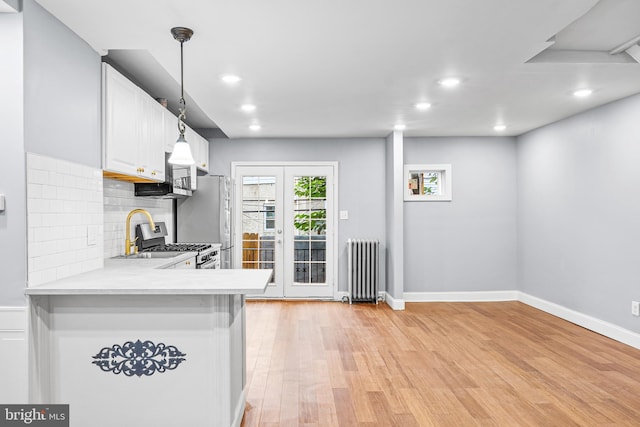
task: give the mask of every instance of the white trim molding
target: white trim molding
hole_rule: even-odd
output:
[[[612,339],[636,348],[640,350],[640,334],[634,332],[616,325],[576,311],[568,308],[542,299],[522,292],[518,292],[519,296],[518,300],[523,303],[578,325]]]
[[[513,301],[518,300],[518,291],[508,290],[503,291],[484,291],[462,292],[404,292],[404,301],[409,302],[483,302],[506,301]]]
[[[231,425],[233,427],[239,427],[241,426],[246,404],[246,384],[241,393],[241,395],[237,402],[236,407],[234,411],[234,418]]]
[[[399,299],[392,297],[389,293],[385,293],[385,302],[394,310],[405,310],[405,299]]]
[[[515,290],[507,290],[503,291],[469,292],[405,292],[402,303],[404,308],[404,301],[409,302],[485,302],[518,301],[545,312],[630,346],[640,349],[640,334],[610,323],[543,299]]]

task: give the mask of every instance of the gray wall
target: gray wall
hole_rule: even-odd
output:
[[[100,56],[83,41],[33,0],[24,0],[22,13],[0,14],[0,34],[4,40],[0,47],[0,92],[6,102],[2,102],[2,147],[4,152],[0,159],[0,193],[6,195],[7,211],[0,214],[0,306],[25,306],[24,290],[26,285],[26,239],[27,235],[26,216],[25,152],[33,152],[101,168],[100,121]]]
[[[520,290],[530,294],[637,332],[640,331],[640,321],[630,314],[631,300],[640,300],[640,203],[637,190],[640,186],[640,94],[533,131],[518,138],[518,157]]]
[[[81,39],[33,0],[24,0],[24,76],[25,150],[94,167],[101,168],[100,112],[101,57]]]
[[[25,306],[24,290],[26,283],[26,218],[25,163],[23,128],[23,75],[22,60],[23,50],[22,37],[23,15],[18,13],[0,14],[0,73],[0,90],[3,100],[0,104],[0,130],[2,134],[0,145],[2,152],[0,159],[0,193],[6,196],[6,211],[0,213],[0,306]]]
[[[450,163],[452,167],[452,202],[406,202],[404,209],[405,214],[404,255],[404,292],[436,292],[513,290],[517,288],[516,142],[514,138],[504,137],[449,137],[445,138],[404,138],[404,163],[413,164]]]
[[[354,139],[210,139],[210,174],[231,175],[230,166],[232,161],[339,161],[339,192],[338,209],[349,211],[349,220],[338,220],[338,240],[339,254],[338,272],[339,290],[347,291],[346,258],[346,239],[351,238],[373,238],[384,241],[385,233],[385,139],[371,138]]]

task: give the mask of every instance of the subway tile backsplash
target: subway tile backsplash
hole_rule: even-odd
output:
[[[124,254],[125,229],[126,217],[131,210],[139,208],[146,209],[155,221],[161,221],[166,223],[168,234],[165,240],[172,243],[173,227],[172,201],[168,200],[134,196],[134,184],[111,179],[104,179],[103,184],[104,206],[104,257],[107,258]],[[132,217],[131,236],[135,239],[135,225],[149,221],[143,214],[137,214]]]
[[[167,242],[171,242],[173,234],[172,200],[134,197],[134,184],[126,182],[103,178],[102,170],[33,153],[27,153],[27,212],[28,234],[28,286],[34,286],[104,267],[104,259],[124,254],[125,224],[127,215],[132,209],[143,208],[150,212],[155,221],[165,221],[168,231]],[[147,221],[143,215],[137,214],[132,219],[132,237],[135,225]]]
[[[27,153],[27,214],[28,236],[28,286],[34,286],[103,267],[103,179],[101,170],[83,165],[32,153]]]

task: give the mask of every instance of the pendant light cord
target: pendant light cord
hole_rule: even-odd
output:
[[[180,41],[181,65],[181,96],[182,102],[184,105],[184,78],[183,55],[183,46],[184,42]]]
[[[180,46],[181,68],[181,96],[179,102],[180,105],[179,110],[180,113],[178,119],[178,129],[181,136],[184,136],[185,130],[186,130],[184,120],[186,117],[186,103],[184,97],[184,73],[183,68],[184,70],[183,63],[183,41],[180,41]]]

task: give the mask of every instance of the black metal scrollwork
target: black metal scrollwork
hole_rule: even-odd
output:
[[[143,342],[138,340],[134,342],[130,341],[124,343],[123,345],[115,344],[110,347],[104,347],[93,357],[94,361],[92,363],[96,365],[103,371],[118,374],[122,373],[126,376],[150,376],[156,373],[163,373],[169,370],[176,369],[179,364],[186,360],[186,353],[183,353],[174,346],[161,343],[156,344],[148,340]]]

